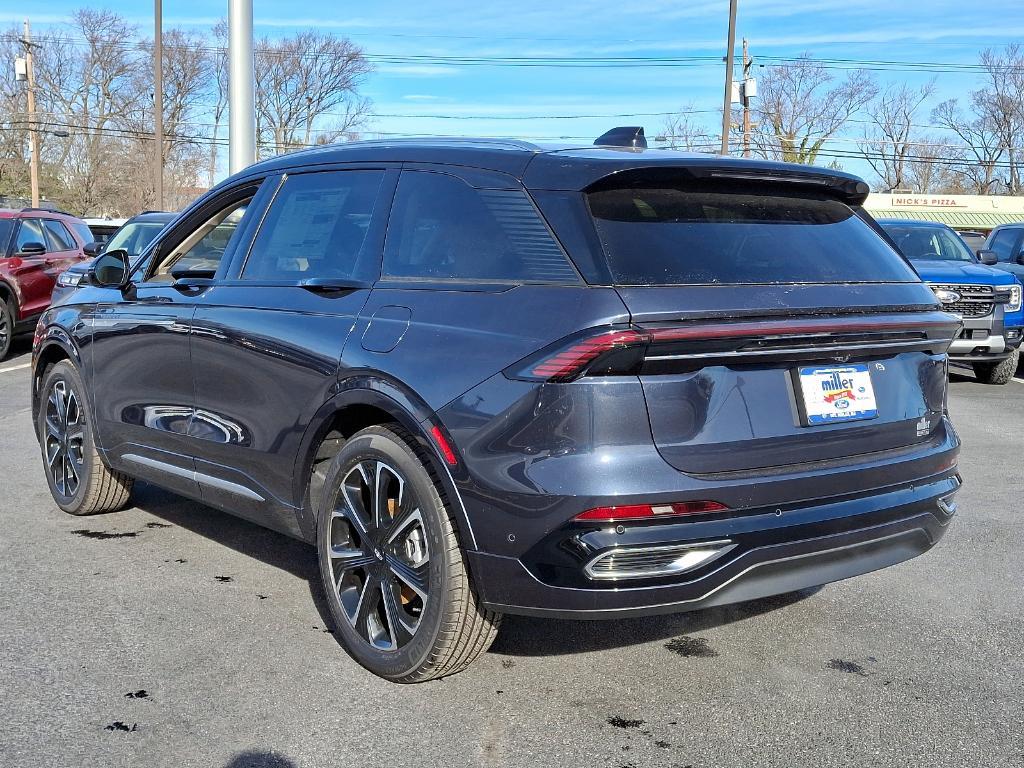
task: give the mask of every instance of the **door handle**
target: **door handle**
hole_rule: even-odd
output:
[[[211,287],[215,284],[215,280],[211,278],[189,277],[183,277],[175,280],[171,285],[174,289],[184,293],[199,293],[203,292]]]

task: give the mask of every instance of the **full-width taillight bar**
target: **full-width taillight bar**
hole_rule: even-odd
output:
[[[951,339],[960,326],[953,316],[938,312],[919,313],[902,319],[891,316],[882,318],[846,317],[808,318],[726,322],[700,322],[660,326],[635,326],[600,329],[571,338],[528,359],[509,372],[515,378],[555,382],[569,382],[586,373],[596,361],[626,350],[634,350],[639,354],[623,357],[619,364],[602,373],[630,373],[629,366],[642,362],[642,351],[647,345],[664,343],[792,336],[827,333],[847,333],[912,331],[924,334],[940,334]]]

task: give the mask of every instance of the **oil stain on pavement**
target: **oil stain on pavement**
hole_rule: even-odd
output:
[[[96,531],[85,529],[76,529],[71,531],[72,534],[86,538],[100,540],[128,538],[133,538],[139,535],[140,531],[130,532],[118,532]]]
[[[680,636],[665,644],[665,648],[680,656],[687,657],[709,658],[719,656],[718,652],[711,647],[706,638],[697,638],[686,636]]]

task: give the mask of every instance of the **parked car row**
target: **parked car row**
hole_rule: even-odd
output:
[[[85,247],[92,242],[92,233],[80,219],[58,211],[34,208],[25,208],[20,210],[0,209],[0,360],[7,357],[15,334],[31,331],[39,315],[50,305],[52,292],[58,275],[85,257]]]
[[[880,219],[879,222],[901,253],[911,261],[921,278],[931,286],[945,310],[958,314],[962,319],[963,327],[949,349],[950,360],[970,364],[979,380],[992,384],[1006,384],[1017,370],[1024,323],[1021,282],[1011,273],[999,268],[995,253],[986,249],[973,254],[964,240],[945,224],[914,220]]]
[[[94,257],[109,247],[108,239],[113,238],[113,247],[126,249],[129,253],[139,254],[174,214],[163,212],[146,212],[127,221],[103,219],[86,221],[60,211],[37,208],[0,209],[0,361],[8,355],[15,335],[31,333],[41,313],[52,303],[59,301],[78,284]]]

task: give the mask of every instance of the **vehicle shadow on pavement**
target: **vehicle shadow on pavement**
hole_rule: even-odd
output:
[[[578,621],[506,616],[491,652],[515,656],[555,656],[603,650],[657,641],[740,621],[791,605],[812,595],[817,588],[759,600],[679,614],[603,621]],[[333,627],[333,622],[322,587],[315,552],[311,546],[260,526],[140,481],[133,492],[133,504],[140,509],[168,522],[305,580],[309,586],[309,593],[325,627]]]
[[[132,494],[132,504],[142,510],[177,526],[305,580],[309,586],[310,595],[325,627],[334,627],[322,588],[315,551],[310,545],[256,524],[146,483],[138,482]]]
[[[736,604],[674,614],[613,620],[581,621],[546,619],[507,615],[491,652],[514,656],[557,656],[606,650],[657,641],[698,632],[751,618],[798,603],[819,591],[821,586],[797,592]]]
[[[289,759],[269,752],[261,751],[247,751],[236,754],[223,768],[298,768],[296,763]]]

